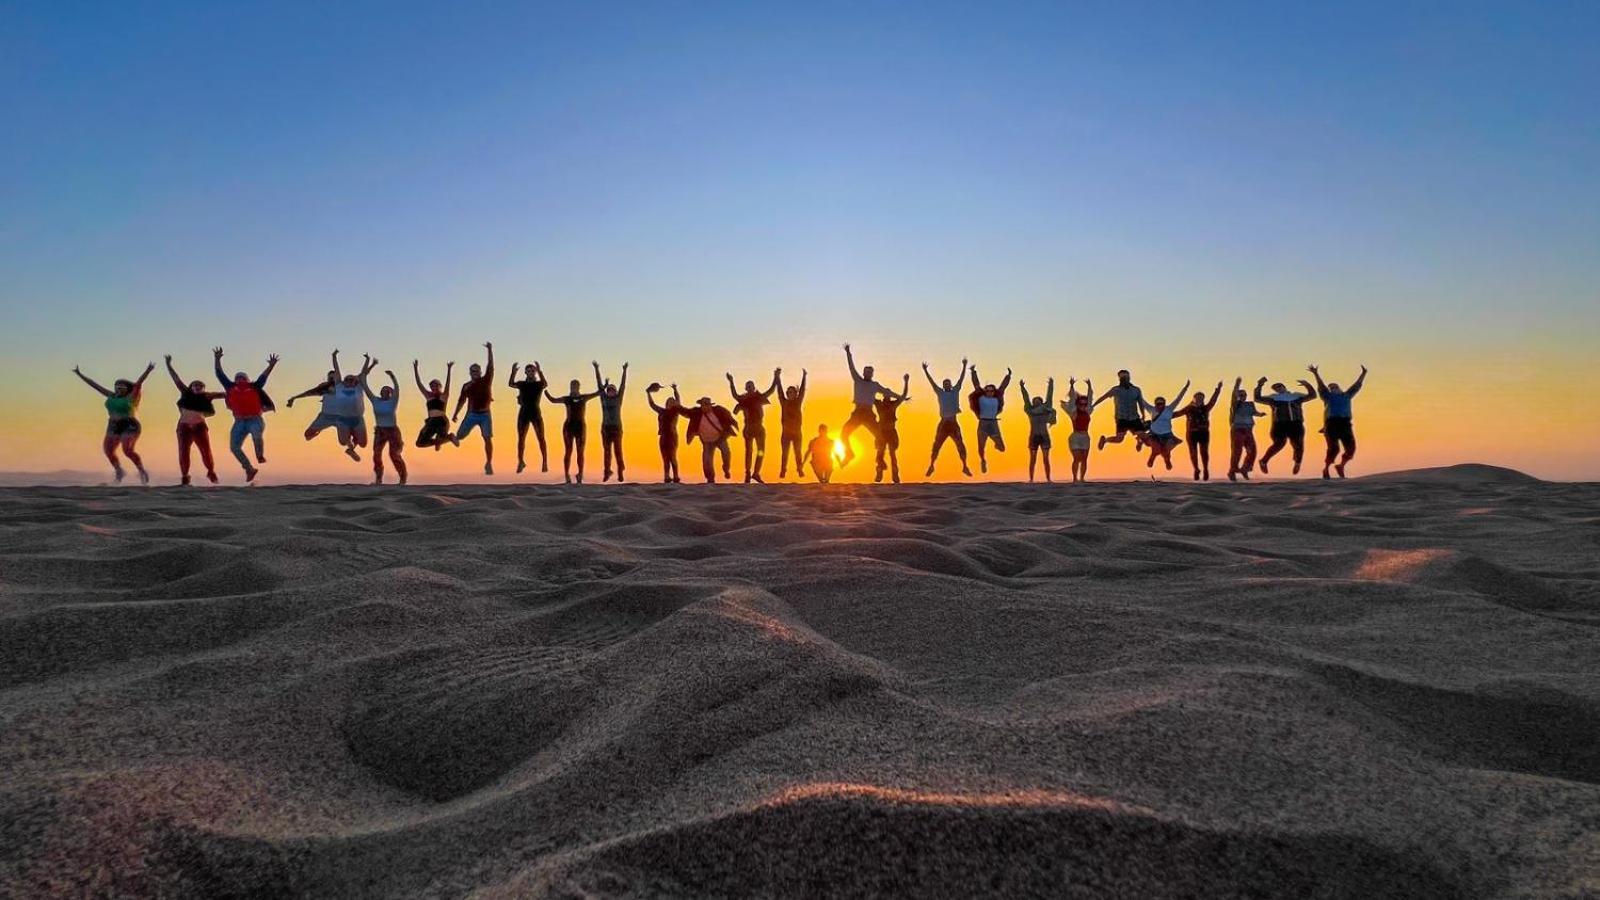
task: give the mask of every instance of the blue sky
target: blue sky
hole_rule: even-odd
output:
[[[1505,344],[1570,352],[1573,335],[1595,326],[1600,256],[1600,4],[642,4],[638,5],[0,3],[0,293],[11,321],[0,340],[13,376],[99,354],[123,368],[173,345],[271,344],[317,372],[327,345],[379,344],[408,359],[442,343],[469,348],[488,336],[664,365],[711,356],[711,372],[855,336],[917,357],[975,351],[1032,358],[1071,341],[1117,345],[1147,366],[1244,353],[1281,339],[1284,321],[1305,325],[1307,352],[1404,354],[1403,335],[1425,356]]]

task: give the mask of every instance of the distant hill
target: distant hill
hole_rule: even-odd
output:
[[[1487,483],[1510,484],[1529,484],[1540,483],[1541,479],[1510,468],[1476,463],[1469,463],[1449,466],[1385,472],[1361,477],[1362,481],[1418,481],[1443,484],[1482,484]]]

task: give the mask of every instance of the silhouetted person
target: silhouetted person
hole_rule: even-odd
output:
[[[1316,365],[1312,365],[1307,368],[1313,375],[1317,383],[1317,392],[1324,404],[1324,424],[1323,431],[1327,448],[1322,478],[1329,478],[1329,467],[1333,467],[1340,478],[1346,477],[1346,466],[1356,453],[1356,444],[1352,421],[1352,399],[1362,388],[1367,372],[1366,366],[1362,366],[1360,374],[1347,390],[1342,390],[1337,383],[1325,384]]]
[[[1254,397],[1256,401],[1268,404],[1271,411],[1271,444],[1260,460],[1260,468],[1266,474],[1271,459],[1288,443],[1292,447],[1293,473],[1298,474],[1302,465],[1305,431],[1303,404],[1317,396],[1315,390],[1309,382],[1302,379],[1298,383],[1306,388],[1306,394],[1297,394],[1289,391],[1284,383],[1273,383],[1273,395],[1263,396],[1261,389],[1268,379],[1264,376],[1257,381]]]
[[[227,397],[224,391],[207,391],[203,381],[184,382],[172,365],[172,357],[169,353],[165,358],[166,369],[179,392],[177,404],[179,415],[176,431],[178,446],[178,459],[182,486],[191,484],[190,472],[192,451],[197,449],[205,469],[207,479],[214,484],[218,482],[210,441],[208,419],[216,413],[215,400]]]
[[[1142,410],[1149,413],[1150,418],[1144,440],[1151,448],[1146,467],[1153,468],[1156,458],[1161,458],[1167,470],[1173,469],[1169,453],[1182,442],[1173,432],[1173,420],[1176,410],[1174,406],[1168,404],[1165,397],[1157,396],[1154,405],[1143,404]],[[1180,398],[1189,390],[1191,382],[1187,380],[1181,389],[1173,395]]]
[[[623,428],[621,411],[625,394],[629,365],[626,361],[622,366],[620,381],[615,385],[602,379],[598,363],[594,361],[593,366],[599,390],[599,402],[601,410],[601,433],[603,457],[603,481],[609,481],[613,470],[613,458],[618,482],[625,481],[625,465],[622,446]]]
[[[1186,423],[1185,439],[1194,472],[1194,480],[1209,480],[1210,413],[1219,399],[1223,384],[1219,381],[1208,401],[1202,391],[1196,391],[1188,405],[1176,411],[1173,416],[1184,416]]]
[[[1230,481],[1236,481],[1241,474],[1247,481],[1255,465],[1257,448],[1253,430],[1256,418],[1268,415],[1256,407],[1242,387],[1242,378],[1237,378],[1232,390],[1229,416],[1230,430],[1230,467],[1228,475]]]
[[[492,437],[493,433],[491,409],[494,372],[494,359],[492,342],[485,342],[486,364],[481,367],[475,363],[469,366],[469,379],[462,385],[452,417],[452,421],[460,420],[455,436],[458,443],[466,438],[474,429],[479,430],[484,444],[484,475],[493,475],[492,461],[493,453]],[[467,416],[461,418],[462,406],[466,406]]]
[[[880,484],[887,468],[891,473],[893,483],[900,483],[897,452],[900,441],[897,428],[898,407],[909,399],[909,385],[910,377],[908,373],[904,375],[901,393],[886,393],[874,402],[878,426],[874,441],[876,468],[874,482]]]
[[[1113,401],[1116,430],[1114,437],[1100,436],[1097,448],[1102,449],[1108,443],[1121,443],[1127,433],[1134,433],[1137,443],[1148,427],[1142,413],[1148,406],[1143,399],[1142,390],[1132,383],[1129,370],[1118,370],[1118,383],[1096,400],[1096,404],[1108,398]]]
[[[858,371],[849,344],[845,344],[844,349],[853,383],[853,410],[841,430],[840,439],[844,446],[844,456],[840,463],[841,467],[848,464],[855,456],[851,437],[855,430],[864,426],[873,434],[877,434],[877,424],[874,404],[878,396],[889,392],[873,379],[874,369],[869,364]]]
[[[104,405],[108,416],[106,432],[102,444],[102,451],[113,467],[115,481],[119,483],[125,478],[125,472],[117,456],[118,448],[135,467],[143,484],[149,484],[149,476],[135,448],[142,430],[136,414],[142,398],[142,385],[155,368],[152,362],[136,380],[117,379],[109,390],[82,373],[80,367],[74,366],[73,373],[105,398]]]
[[[961,406],[961,394],[968,372],[968,359],[962,358],[960,376],[954,384],[947,378],[941,383],[936,383],[925,361],[922,365],[922,369],[937,399],[940,418],[933,441],[929,464],[925,476],[932,477],[940,450],[946,440],[953,440],[961,463],[963,475],[972,476],[967,460],[967,451],[963,439],[958,418]]]
[[[517,471],[518,475],[526,469],[525,450],[527,435],[530,428],[534,431],[541,457],[541,472],[548,472],[548,456],[541,401],[548,384],[539,363],[536,361],[521,368],[525,378],[519,381],[516,377],[518,366],[515,362],[512,366],[508,386],[518,391],[517,454]]]
[[[761,470],[764,459],[766,443],[766,434],[764,426],[764,407],[770,403],[769,398],[779,390],[781,369],[774,369],[771,385],[764,391],[757,389],[754,381],[746,381],[743,393],[737,390],[731,373],[725,373],[729,388],[737,413],[743,416],[743,433],[745,482],[763,482]]]
[[[458,446],[460,441],[452,432],[447,411],[448,399],[450,393],[454,362],[447,362],[447,376],[442,384],[438,379],[431,379],[425,387],[420,375],[419,361],[413,360],[413,374],[416,385],[425,402],[426,417],[415,442],[418,447],[431,447],[437,452],[446,442]]]
[[[1086,390],[1081,395],[1076,389],[1076,379],[1072,378],[1069,383],[1068,399],[1062,402],[1061,408],[1067,415],[1072,426],[1072,431],[1069,437],[1069,449],[1072,455],[1072,477],[1074,483],[1086,481],[1089,452],[1091,447],[1090,426],[1093,412],[1100,402],[1093,397],[1092,381],[1086,380]]]
[[[256,465],[264,464],[264,414],[275,410],[275,406],[265,390],[265,386],[280,357],[275,354],[269,355],[266,368],[252,381],[244,371],[236,372],[230,381],[222,369],[223,347],[213,347],[214,373],[226,392],[225,403],[234,417],[229,440],[230,451],[244,470],[247,483],[253,482],[259,471],[242,450],[246,436],[252,440]]]
[[[807,389],[808,372],[802,368],[802,380],[798,386],[782,386],[780,370],[779,377],[779,400],[781,419],[780,458],[780,478],[785,477],[790,453],[792,450],[796,477],[803,477],[804,473],[801,462],[805,440],[803,430],[803,405]]]
[[[392,370],[384,370],[390,381],[390,385],[381,387],[379,392],[372,392],[368,378],[371,366],[362,374],[361,385],[374,413],[372,455],[375,485],[382,485],[384,472],[383,457],[386,448],[400,485],[406,484],[408,475],[406,465],[402,455],[404,440],[397,421],[397,408],[400,397],[398,378]],[[372,367],[376,366],[378,360],[372,359]]]
[[[1050,457],[1051,444],[1050,429],[1056,422],[1056,414],[1054,410],[1054,380],[1051,376],[1047,381],[1047,394],[1043,397],[1030,397],[1024,381],[1019,380],[1019,389],[1022,395],[1024,409],[1029,421],[1029,482],[1035,481],[1035,464],[1042,454],[1046,482],[1053,482]]]
[[[733,413],[724,407],[714,404],[710,397],[702,397],[685,415],[687,423],[686,432],[688,442],[700,441],[702,446],[702,462],[704,478],[707,483],[714,483],[716,479],[714,465],[716,455],[720,453],[724,480],[731,478],[731,452],[728,439],[739,431]]]
[[[987,473],[986,445],[991,440],[998,451],[1005,452],[1005,446],[998,420],[1004,405],[1004,396],[1012,377],[1011,369],[1007,368],[1005,377],[999,385],[983,385],[974,364],[970,368],[975,389],[969,396],[969,404],[977,419],[977,445],[981,471]]]
[[[671,384],[672,396],[665,401],[665,405],[658,405],[654,399],[654,394],[663,388],[659,383],[653,383],[646,388],[647,402],[658,417],[658,431],[659,445],[663,466],[663,481],[667,483],[682,483],[677,457],[679,442],[677,427],[677,421],[685,412],[676,384]]]
[[[577,468],[576,483],[583,483],[584,457],[587,435],[585,417],[587,401],[600,396],[600,392],[582,393],[579,379],[572,379],[569,386],[569,394],[558,397],[546,392],[547,401],[564,405],[566,413],[562,428],[564,450],[563,463],[564,478],[566,483],[573,483],[572,463],[576,452]]]
[[[819,425],[818,436],[809,443],[803,458],[810,461],[813,473],[819,483],[828,484],[835,469],[834,455],[837,442],[829,435],[828,425]]]
[[[360,461],[360,456],[356,448],[366,446],[368,442],[364,396],[361,383],[371,365],[370,357],[364,356],[363,369],[358,373],[342,373],[339,361],[339,350],[332,351],[332,368],[329,373],[329,380],[290,398],[288,402],[291,407],[294,401],[309,396],[321,397],[321,409],[304,433],[305,440],[310,441],[328,428],[333,428],[345,454],[353,460]]]

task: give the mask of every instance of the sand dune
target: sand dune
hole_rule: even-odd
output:
[[[734,896],[911,895],[1554,897],[1600,892],[1600,486],[1548,484],[1487,467],[1461,467],[1339,483],[1014,485],[798,488],[318,487],[199,491],[38,488],[0,490],[0,896]]]

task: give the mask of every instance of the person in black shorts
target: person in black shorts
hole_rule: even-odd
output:
[[[454,365],[453,361],[448,362],[446,378],[443,383],[433,378],[425,386],[420,376],[419,360],[413,360],[414,380],[425,401],[426,417],[415,441],[416,447],[431,447],[437,452],[446,442],[459,447],[460,442],[453,432],[447,410]]]
[[[508,386],[518,391],[519,414],[517,424],[517,473],[525,471],[525,449],[528,431],[531,427],[535,434],[541,458],[541,472],[548,472],[548,459],[546,439],[540,402],[548,385],[539,363],[535,362],[522,367],[523,380],[517,380],[518,366],[514,363],[511,370]]]
[[[1270,460],[1288,444],[1292,447],[1293,473],[1299,474],[1303,458],[1305,429],[1303,404],[1317,397],[1316,391],[1310,383],[1302,379],[1298,383],[1306,388],[1305,394],[1291,393],[1283,383],[1272,384],[1273,394],[1263,396],[1262,389],[1268,379],[1264,376],[1259,379],[1255,388],[1254,399],[1269,406],[1271,417],[1271,444],[1259,460],[1261,472],[1267,473]]]
[[[577,461],[577,483],[582,484],[584,468],[584,453],[587,434],[585,420],[586,405],[588,401],[600,396],[601,390],[583,394],[578,378],[570,381],[569,394],[558,397],[546,391],[545,396],[550,402],[562,404],[567,412],[562,428],[564,452],[563,463],[565,483],[573,483],[572,466],[575,450]]]
[[[1103,450],[1106,443],[1122,443],[1126,434],[1135,434],[1136,449],[1143,448],[1143,436],[1149,429],[1143,415],[1148,405],[1144,400],[1141,389],[1133,384],[1128,370],[1118,370],[1118,383],[1095,400],[1095,404],[1110,398],[1113,402],[1116,431],[1114,436],[1100,436],[1097,448]]]

